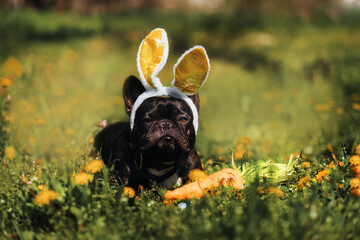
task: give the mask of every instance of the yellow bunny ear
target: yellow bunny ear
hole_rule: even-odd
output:
[[[164,66],[167,60],[169,49],[167,35],[164,29],[156,28],[147,35],[140,45],[137,56],[137,66],[140,76],[142,83],[146,89],[159,88],[164,87],[161,83],[159,78],[156,77],[161,70]]]
[[[177,88],[182,92],[188,95],[196,94],[206,81],[210,69],[210,65],[208,57],[205,50],[202,46],[195,46],[187,51],[181,56],[177,62],[174,67],[174,73],[175,77],[172,85]]]

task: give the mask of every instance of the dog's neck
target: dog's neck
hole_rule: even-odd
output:
[[[137,170],[148,178],[160,182],[166,181],[169,178],[174,176],[177,172],[179,168],[183,166],[187,158],[186,153],[162,154],[156,154],[158,155],[151,154],[151,159],[146,153],[142,153],[139,149],[135,149],[133,145],[129,144],[129,151],[133,160],[133,164],[136,169]],[[161,167],[157,166],[149,166],[145,163],[153,162],[155,158],[161,164],[162,162]]]

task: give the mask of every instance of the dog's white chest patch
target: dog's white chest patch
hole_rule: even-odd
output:
[[[162,184],[167,188],[170,188],[176,185],[178,185],[178,186],[182,184],[182,181],[177,172],[175,173],[171,176],[165,180],[164,180]]]

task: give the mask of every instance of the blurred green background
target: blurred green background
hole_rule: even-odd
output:
[[[150,1],[99,1],[33,0],[29,1],[0,1],[0,68],[0,79],[8,78],[12,81],[9,92],[11,99],[10,109],[2,113],[2,129],[7,139],[1,147],[14,146],[17,151],[60,167],[67,166],[71,168],[82,164],[83,156],[91,151],[92,135],[98,131],[97,122],[105,119],[111,122],[126,119],[121,93],[123,81],[129,75],[138,76],[136,65],[137,49],[141,41],[153,28],[162,27],[167,31],[170,43],[169,59],[159,77],[168,85],[172,79],[172,67],[183,52],[194,45],[203,45],[208,52],[211,64],[209,79],[201,90],[200,128],[197,140],[197,147],[203,161],[223,154],[227,162],[239,139],[247,137],[252,141],[246,157],[284,159],[287,153],[304,151],[308,155],[321,153],[329,143],[339,150],[344,144],[350,148],[359,142],[360,98],[360,19],[359,2],[322,0],[322,1],[280,0],[268,2],[263,0],[249,1],[222,0],[204,1],[187,0],[169,1],[156,0]]]

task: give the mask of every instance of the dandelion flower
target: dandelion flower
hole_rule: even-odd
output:
[[[306,169],[310,168],[311,167],[311,163],[307,161],[305,163],[304,161],[301,165],[301,167],[305,168]]]
[[[27,180],[29,179],[25,177],[23,173],[20,178],[22,183],[25,184],[26,184],[30,181]]]
[[[16,156],[16,152],[15,148],[11,146],[7,146],[5,149],[5,155],[9,160],[13,160]]]
[[[124,187],[123,193],[129,197],[129,198],[133,198],[135,195],[135,190],[133,188],[129,187]]]
[[[359,155],[355,155],[351,157],[349,161],[352,166],[360,165],[360,156]]]
[[[268,195],[275,195],[279,197],[284,197],[284,193],[281,189],[277,188],[273,188],[271,187],[267,189],[266,192]]]
[[[11,80],[7,78],[3,78],[1,81],[1,86],[4,88],[10,87],[12,85],[12,81]]]
[[[356,148],[355,153],[356,155],[360,155],[360,144],[358,144]]]
[[[351,193],[351,195],[358,197],[360,197],[360,188],[356,188],[352,189],[350,193]]]
[[[218,147],[217,150],[218,154],[223,154],[224,153],[224,149],[222,147]]]
[[[104,167],[104,163],[103,161],[98,159],[95,159],[90,162],[89,163],[85,168],[86,171],[89,172],[93,173],[94,174],[98,172]]]
[[[360,178],[353,178],[349,183],[349,184],[352,189],[355,188],[359,188],[360,186]]]
[[[23,68],[19,61],[15,57],[11,56],[10,56],[4,64],[3,67],[3,72],[4,72],[6,76],[11,77],[17,77],[21,76],[23,72]]]
[[[51,200],[56,199],[57,199],[59,195],[55,191],[51,190],[45,190],[40,193],[40,194],[36,196],[34,201],[37,205],[41,207],[42,206],[46,204],[49,204]]]
[[[205,179],[206,177],[206,173],[203,171],[199,169],[194,169],[191,171],[190,172],[188,176],[191,181],[201,181]]]
[[[42,158],[40,158],[36,160],[36,164],[39,165],[43,165],[44,161],[44,159]]]
[[[298,184],[298,188],[301,190],[304,188],[305,184],[309,182],[310,178],[310,176],[305,176],[301,178],[300,177]]]
[[[46,189],[46,186],[42,184],[40,184],[36,187],[41,191],[42,191]]]
[[[343,167],[344,165],[343,161],[338,161],[338,165],[339,167]]]
[[[320,183],[323,181],[324,177],[325,177],[329,174],[329,170],[325,169],[319,172],[318,173],[317,178],[317,182]]]
[[[340,115],[344,114],[345,112],[344,108],[340,107],[337,107],[336,109],[336,113]]]
[[[89,183],[93,178],[93,176],[89,174],[84,172],[79,172],[81,173],[76,174],[73,179],[75,185],[81,184],[79,185],[85,185]]]
[[[329,165],[326,167],[331,168],[336,168],[336,165],[334,161],[331,161]]]
[[[238,144],[240,145],[237,145],[234,155],[234,158],[237,159],[242,159],[243,157],[246,153],[246,149],[244,149],[242,144]]]
[[[360,104],[358,103],[353,103],[352,106],[353,109],[359,111],[360,109]]]
[[[356,175],[356,176],[360,176],[360,165],[354,165],[356,166],[352,166],[350,170],[352,170],[350,171]]]
[[[249,146],[252,142],[252,141],[250,137],[244,136],[246,137],[243,137],[237,140],[237,144],[243,144]]]

